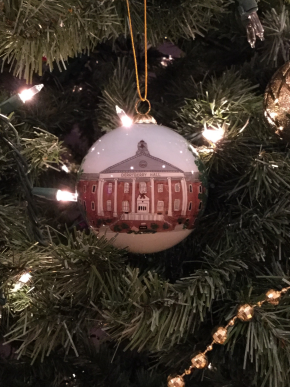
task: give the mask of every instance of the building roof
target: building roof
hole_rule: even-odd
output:
[[[99,173],[109,173],[134,172],[176,172],[183,173],[182,170],[167,162],[159,158],[150,155],[147,145],[145,141],[141,140],[138,144],[138,147],[135,155],[107,168]]]

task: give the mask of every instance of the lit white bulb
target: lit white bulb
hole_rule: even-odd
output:
[[[56,199],[59,201],[77,201],[77,193],[73,193],[66,191],[58,190],[56,195]]]
[[[62,165],[61,169],[67,173],[69,173],[69,170],[67,166],[66,165]]]
[[[224,129],[220,128],[214,129],[207,129],[206,127],[202,133],[202,134],[207,140],[213,143],[215,143],[222,139],[224,136]]]
[[[32,277],[30,273],[29,272],[25,272],[27,273],[22,274],[20,278],[19,277],[19,282],[23,283],[27,283],[31,278]]]
[[[30,89],[26,89],[22,91],[22,92],[18,94],[23,103],[24,103],[29,100],[32,99],[35,94],[39,93],[44,86],[43,84],[39,84],[32,87]]]
[[[130,127],[133,123],[133,119],[131,117],[127,116],[123,109],[119,108],[116,104],[116,111],[118,115],[121,120],[123,126],[128,127]]]

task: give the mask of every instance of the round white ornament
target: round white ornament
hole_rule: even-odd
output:
[[[192,146],[180,135],[168,128],[151,123],[136,123],[129,127],[120,127],[106,134],[93,144],[82,163],[77,184],[78,201],[85,211],[88,223],[100,236],[105,235],[107,239],[115,238],[112,242],[117,248],[125,248],[134,253],[152,253],[167,249],[180,242],[191,233],[198,214],[203,205],[201,201],[205,199],[205,188],[200,181],[199,162],[198,155]]]

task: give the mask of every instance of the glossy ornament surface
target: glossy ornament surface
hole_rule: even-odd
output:
[[[274,128],[276,133],[282,137],[285,141],[290,142],[290,114],[289,116],[290,108],[290,91],[289,87],[290,81],[290,62],[286,62],[283,66],[278,69],[267,86],[265,93],[264,100],[264,113],[266,118],[270,125]]]
[[[135,253],[151,253],[167,249],[180,242],[192,232],[196,218],[203,205],[206,195],[206,190],[202,184],[199,169],[200,162],[197,154],[193,147],[180,135],[168,128],[151,123],[138,123],[128,127],[120,127],[104,135],[91,147],[81,166],[77,186],[78,200],[85,212],[88,223],[100,236],[105,235],[107,239],[116,238],[112,243],[119,248],[126,248]]]

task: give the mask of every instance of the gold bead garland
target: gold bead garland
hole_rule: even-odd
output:
[[[229,327],[234,325],[237,319],[239,319],[244,322],[249,321],[253,318],[254,312],[254,307],[261,307],[263,303],[267,302],[273,305],[278,305],[282,295],[287,292],[290,288],[290,286],[279,291],[271,289],[266,294],[266,298],[254,305],[245,304],[240,306],[237,311],[237,315],[231,319],[225,327],[218,327],[216,331],[213,334],[213,340],[211,344],[206,347],[206,350],[195,355],[191,360],[192,365],[187,369],[186,369],[182,375],[169,376],[167,380],[168,382],[168,387],[185,387],[185,382],[183,378],[185,375],[189,375],[193,369],[201,369],[205,368],[208,364],[208,360],[206,356],[207,352],[212,350],[214,344],[224,344],[227,339],[227,331]]]

